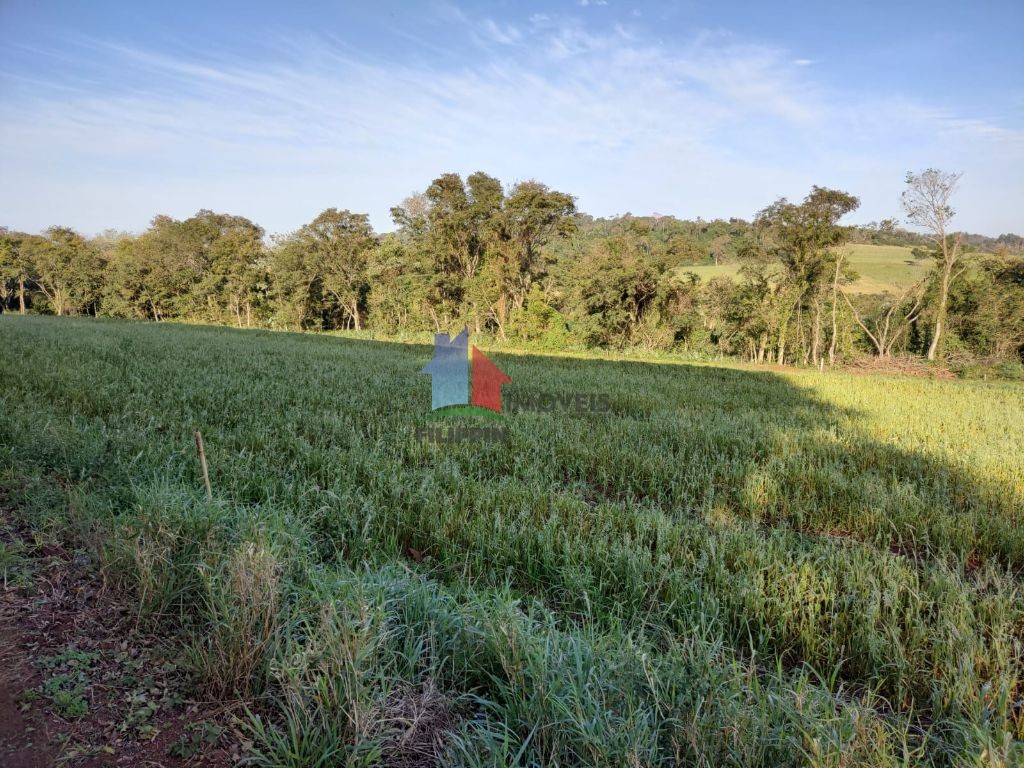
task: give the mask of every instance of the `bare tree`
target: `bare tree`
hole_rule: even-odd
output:
[[[861,315],[845,292],[841,292],[857,323],[873,343],[879,358],[889,357],[898,340],[919,316],[924,296],[923,280],[907,289],[887,305],[883,304],[878,315],[870,321],[875,330],[870,329],[867,322]]]
[[[941,275],[939,289],[939,299],[933,332],[927,355],[928,360],[935,359],[941,335],[945,324],[950,286],[964,270],[955,271],[961,254],[962,233],[949,233],[948,226],[955,213],[949,202],[958,185],[962,174],[945,172],[935,169],[928,169],[918,174],[908,173],[906,177],[907,189],[902,193],[901,202],[910,224],[926,230],[939,250]]]

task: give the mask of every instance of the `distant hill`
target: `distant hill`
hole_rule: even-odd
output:
[[[871,293],[897,292],[923,278],[932,263],[926,259],[918,260],[913,257],[911,247],[882,245],[852,244],[849,248],[849,263],[860,277],[846,289],[854,293]],[[687,266],[678,268],[680,272],[693,272],[705,280],[718,276],[736,277],[740,267],[738,263],[717,265]]]

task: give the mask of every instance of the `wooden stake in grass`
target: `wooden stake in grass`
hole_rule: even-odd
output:
[[[202,435],[200,431],[195,431],[195,440],[202,471],[202,473],[208,500],[212,500],[212,490],[208,472],[208,468],[207,463]]]

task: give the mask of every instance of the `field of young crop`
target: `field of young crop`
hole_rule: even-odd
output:
[[[910,247],[861,244],[853,244],[846,247],[848,252],[848,264],[859,276],[847,288],[847,292],[867,294],[897,293],[907,288],[925,276],[932,263],[928,260],[914,260]],[[734,277],[738,274],[739,265],[734,263],[680,268],[680,272],[694,272],[706,280],[719,276]]]
[[[111,581],[132,594],[142,623],[187,648],[197,684],[211,697],[249,702],[256,764],[267,765],[420,765],[399,736],[414,716],[432,725],[436,764],[467,766],[789,766],[1020,765],[1024,735],[1024,386],[1011,383],[965,382],[492,353],[514,389],[560,394],[608,394],[610,413],[527,412],[507,414],[507,442],[431,445],[414,440],[430,409],[429,347],[203,327],[0,316],[0,505],[19,521],[95,553]],[[214,498],[207,501],[192,439],[196,429],[204,435]]]

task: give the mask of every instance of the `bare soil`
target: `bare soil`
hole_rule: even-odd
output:
[[[179,660],[170,655],[158,638],[139,629],[126,601],[105,586],[97,570],[86,557],[54,544],[39,545],[26,531],[15,529],[0,509],[0,707],[0,764],[8,768],[36,768],[44,766],[202,766],[209,768],[233,765],[239,761],[241,738],[226,706],[189,699],[187,675]]]
[[[846,371],[857,374],[896,375],[947,380],[956,380],[958,376],[945,366],[935,363],[928,363],[920,358],[910,357],[894,357],[880,358],[876,356],[861,356],[844,367]]]

